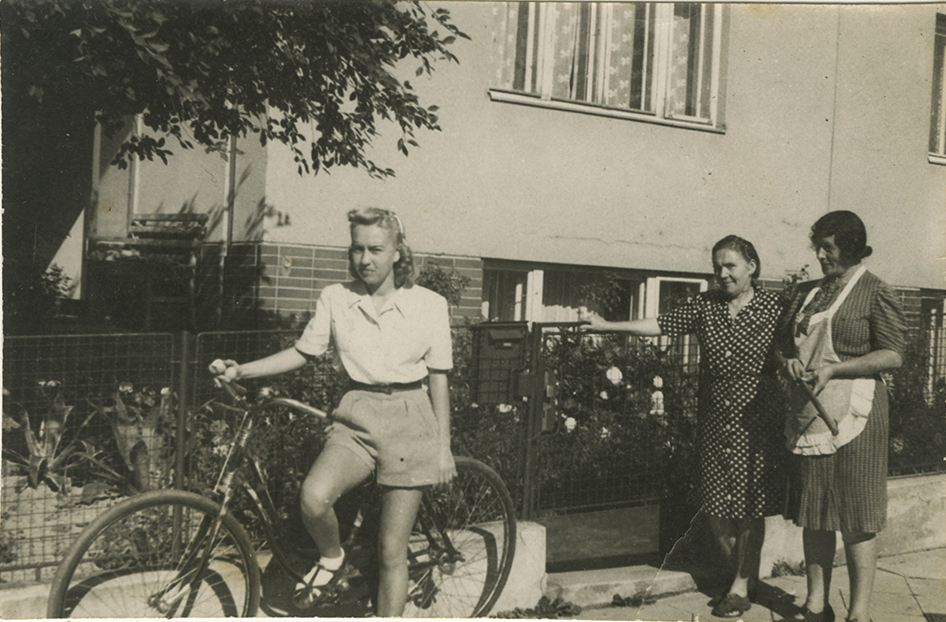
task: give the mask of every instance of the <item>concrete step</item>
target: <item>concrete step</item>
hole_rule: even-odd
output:
[[[584,608],[611,604],[615,595],[627,598],[637,595],[649,597],[655,597],[692,591],[713,583],[717,576],[713,569],[690,571],[660,569],[649,565],[633,566],[554,573],[548,574],[545,595],[550,599],[561,598]]]

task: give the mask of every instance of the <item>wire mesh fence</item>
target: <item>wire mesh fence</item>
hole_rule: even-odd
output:
[[[173,387],[176,362],[175,340],[167,334],[7,337],[3,343],[4,420],[0,545],[0,577],[7,581],[42,580],[50,577],[60,558],[82,527],[116,499],[113,493],[135,485],[133,458],[147,458],[144,451],[156,448],[152,438],[143,439],[142,421],[134,420],[135,400],[150,400],[154,408],[144,408],[147,414],[160,408],[162,388]],[[121,388],[129,408],[120,413],[116,408],[116,397]],[[168,457],[152,455],[151,461]]]
[[[694,440],[699,352],[695,340],[648,340],[626,336],[580,333],[574,326],[548,326],[541,331],[541,367],[554,371],[556,381],[555,398],[545,415],[544,432],[536,438],[535,510],[540,514],[623,507],[658,503],[664,488],[667,460],[680,458],[679,454],[690,447]]]
[[[188,488],[207,493],[213,486],[240,423],[234,419],[239,413],[225,407],[227,400],[215,385],[207,367],[215,359],[230,359],[243,363],[272,355],[292,346],[299,335],[299,331],[233,331],[201,333],[196,339],[190,374],[193,390],[188,424],[186,482]],[[250,449],[263,468],[268,490],[275,506],[288,527],[306,538],[298,508],[299,487],[321,449],[324,439],[325,425],[323,421],[298,416],[286,409],[270,406],[265,417],[258,421],[250,440]],[[278,394],[295,398],[331,413],[347,386],[349,379],[334,368],[331,354],[327,354],[296,371],[255,380],[239,381],[252,395],[265,386],[274,389]],[[262,537],[263,529],[249,499],[237,498],[231,510],[254,537]]]
[[[199,334],[190,349],[179,334],[7,337],[4,342],[3,474],[0,513],[0,582],[46,581],[74,537],[105,507],[141,488],[140,458],[147,455],[146,468],[158,470],[160,484],[170,483],[177,429],[166,418],[177,405],[166,401],[164,387],[172,397],[186,383],[185,487],[207,490],[220,464],[232,426],[212,404],[219,394],[206,368],[215,357],[250,361],[291,346],[299,331],[242,331]],[[670,468],[683,478],[694,446],[699,352],[695,339],[646,341],[635,338],[580,333],[575,325],[494,325],[454,329],[455,368],[450,377],[455,451],[488,462],[506,482],[516,500],[540,515],[655,503],[660,499]],[[943,470],[943,406],[946,341],[941,298],[924,307],[923,326],[914,342],[916,354],[894,382],[891,411],[892,475]],[[276,411],[259,430],[258,455],[269,475],[274,501],[289,513],[297,506],[298,485],[321,446],[320,425]],[[330,354],[293,373],[251,384],[274,384],[283,393],[331,412],[347,388],[348,379],[334,368]],[[917,412],[929,426],[919,429]]]

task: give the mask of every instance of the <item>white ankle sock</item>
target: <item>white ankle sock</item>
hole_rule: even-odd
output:
[[[320,558],[319,562],[304,576],[303,583],[315,586],[319,586],[328,584],[334,576],[335,572],[341,568],[345,558],[344,549],[340,556],[332,558],[324,557]]]

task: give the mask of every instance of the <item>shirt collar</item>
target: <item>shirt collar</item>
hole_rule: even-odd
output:
[[[367,313],[373,317],[380,314],[376,312],[374,305],[363,282],[357,279],[350,282],[348,289],[348,308],[359,306]],[[402,316],[406,316],[403,297],[403,288],[396,288],[395,293],[388,301],[382,313],[391,308],[398,311]]]
[[[761,297],[766,291],[763,287],[755,283],[753,283],[754,294],[751,300],[743,307],[742,311],[754,309],[757,305],[761,303]],[[714,301],[718,309],[724,310],[727,315],[729,314],[727,307],[728,301],[719,289],[713,290],[714,296]]]

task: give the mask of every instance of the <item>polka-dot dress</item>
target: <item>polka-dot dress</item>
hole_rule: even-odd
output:
[[[771,360],[774,332],[786,302],[776,294],[757,287],[751,300],[734,318],[730,315],[725,297],[718,291],[709,291],[692,298],[657,319],[663,335],[696,334],[701,346],[699,393],[698,433],[702,509],[710,515],[723,518],[752,518],[782,514],[785,499],[784,460],[786,453],[783,436],[784,414],[780,387]]]

